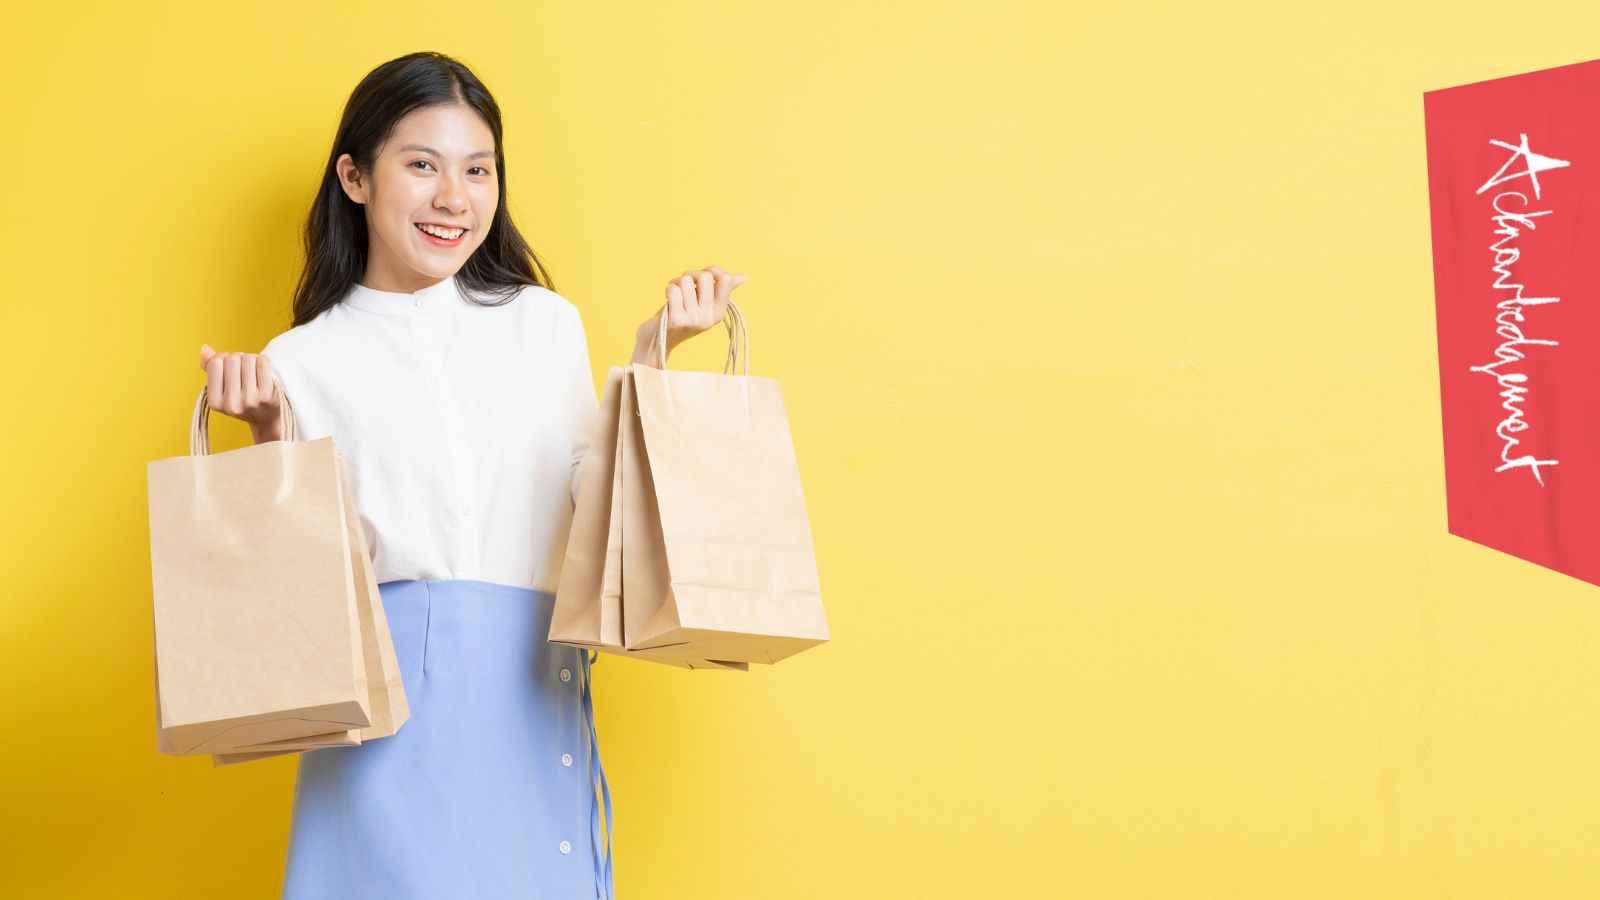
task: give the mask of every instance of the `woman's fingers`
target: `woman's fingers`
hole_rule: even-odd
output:
[[[744,283],[748,277],[741,273],[729,273],[720,267],[713,265],[706,268],[719,276],[728,275],[733,281],[734,286]]]
[[[268,423],[277,409],[277,398],[268,357],[253,353],[217,351],[205,344],[201,346],[201,365],[206,374],[206,402],[211,409],[256,425]]]
[[[270,407],[276,403],[275,386],[272,376],[269,358],[265,355],[257,355],[256,378],[258,390],[258,402]]]
[[[681,327],[684,322],[691,302],[694,289],[691,284],[685,284],[686,281],[693,281],[686,276],[668,287],[668,322],[669,330],[675,326]]]
[[[717,290],[712,319],[708,326],[725,320],[730,297],[734,289],[747,280],[745,275],[738,273],[730,273],[718,266],[713,265],[706,268],[717,275]]]
[[[223,406],[221,411],[236,417],[242,413],[242,405],[240,393],[240,354],[236,352],[230,352],[225,355],[223,371]]]
[[[700,270],[687,270],[680,276],[669,281],[666,289],[669,332],[680,334],[694,334],[705,330],[724,320],[731,292],[747,280],[746,275],[730,273],[718,266],[712,265]]]
[[[673,286],[677,288],[677,301],[672,307],[669,328],[680,328],[687,327],[693,318],[697,305],[698,286],[695,272],[690,271],[679,277]]]
[[[224,355],[214,353],[206,360],[207,385],[206,389],[207,405],[213,409],[221,410],[223,402],[223,372],[225,360]]]
[[[716,297],[714,312],[716,321],[721,321],[724,317],[729,296],[736,283],[734,277],[724,272],[719,269]]]
[[[710,315],[716,295],[716,277],[711,271],[701,270],[698,274],[697,296],[693,322],[697,328],[703,330],[711,325]]]
[[[259,402],[259,397],[257,377],[257,354],[240,353],[241,394],[242,398],[241,411],[253,411]]]

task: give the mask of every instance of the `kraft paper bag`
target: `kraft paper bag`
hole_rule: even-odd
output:
[[[631,365],[633,417],[623,417],[623,501],[624,642],[632,649],[687,642],[698,654],[714,659],[771,664],[829,639],[815,557],[793,444],[778,381],[748,374],[748,338],[739,309],[729,300],[730,366],[743,357],[745,375],[668,370],[664,366]],[[664,311],[656,345],[664,349],[666,318]],[[745,337],[744,353],[739,353],[737,336]]]
[[[604,580],[607,556],[620,552],[620,529],[613,536],[613,477],[622,369],[613,366],[609,371],[599,408],[596,425],[583,465],[583,472],[558,583],[548,640],[578,646],[621,648],[621,598],[613,588],[608,597]]]
[[[813,548],[787,417],[776,380],[748,375],[748,335],[736,304],[728,303],[729,356],[722,373],[669,371],[663,366],[667,312],[663,307],[654,353],[663,368],[632,364],[608,378],[608,392],[617,391],[615,448],[601,445],[609,430],[610,405],[603,406],[603,432],[591,446],[579,502],[590,510],[569,541],[569,556],[582,558],[573,588],[581,581],[584,601],[599,605],[613,580],[620,582],[622,646],[625,655],[657,653],[688,667],[744,668],[751,662],[771,664],[829,639]],[[603,463],[610,452],[612,497],[603,497]],[[603,539],[599,510],[612,509]],[[731,374],[743,357],[745,374]]]
[[[213,767],[217,766],[292,753],[307,749],[317,749],[330,746],[356,746],[361,742],[358,729],[350,729],[321,735],[314,735],[267,744],[257,745],[258,748],[275,747],[279,749],[254,752],[234,752],[213,754]],[[163,752],[171,753],[160,734],[162,717],[159,688],[156,693],[156,718],[158,733],[158,742],[164,745]],[[156,666],[156,678],[159,685],[159,665]]]
[[[191,420],[190,455],[149,462],[158,751],[174,755],[294,752],[287,747],[340,745],[393,733],[407,716],[395,658],[340,457],[331,438],[298,442],[290,398],[283,392],[286,439],[211,455],[207,425],[209,412],[203,389]]]
[[[397,659],[364,533],[360,527],[356,504],[347,479],[340,477],[345,512],[346,534],[355,551],[350,554],[367,680],[371,726],[244,748],[236,752],[213,754],[213,765],[218,766],[326,747],[359,745],[363,741],[394,734],[409,717],[409,707],[404,691]]]
[[[548,639],[552,642],[691,668],[729,668],[747,670],[747,664],[713,662],[681,653],[674,647],[632,651],[622,645],[621,490],[617,434],[625,369],[612,366],[602,395],[597,424],[586,459],[557,591]]]

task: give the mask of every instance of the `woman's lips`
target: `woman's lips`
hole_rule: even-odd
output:
[[[453,239],[445,239],[438,237],[423,230],[419,222],[413,225],[419,233],[430,242],[437,246],[444,247],[454,247],[464,240],[467,230],[463,229],[461,234],[457,237]]]

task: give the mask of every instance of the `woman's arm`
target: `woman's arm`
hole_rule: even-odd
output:
[[[630,363],[656,366],[658,363],[651,361],[651,341],[643,338],[641,329],[641,335],[636,340]],[[653,339],[656,330],[652,329],[650,333]],[[652,323],[656,320],[652,318]]]

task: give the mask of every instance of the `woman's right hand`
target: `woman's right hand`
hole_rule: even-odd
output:
[[[253,442],[257,444],[282,439],[281,414],[278,393],[275,389],[268,356],[241,352],[218,352],[202,343],[200,366],[206,373],[206,400],[211,409],[246,422],[250,426]]]

